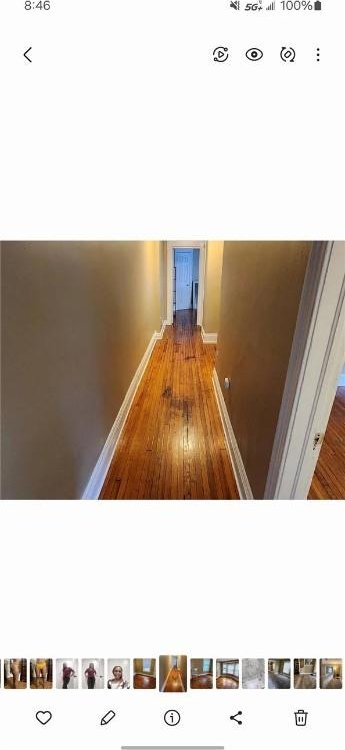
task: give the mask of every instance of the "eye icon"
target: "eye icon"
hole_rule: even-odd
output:
[[[260,60],[263,56],[263,51],[258,48],[250,48],[246,53],[246,57],[251,61],[256,61]]]

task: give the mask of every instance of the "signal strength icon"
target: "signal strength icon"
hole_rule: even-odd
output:
[[[266,8],[267,11],[274,11],[275,9],[275,1],[273,0],[274,1],[270,3]]]
[[[233,8],[235,10],[240,10],[240,4],[239,0],[231,0],[230,4],[230,8]]]

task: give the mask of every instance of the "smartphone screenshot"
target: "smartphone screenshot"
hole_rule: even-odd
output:
[[[1,286],[0,387],[0,745],[7,750],[342,750],[345,745],[344,661],[345,657],[345,127],[344,4],[338,0],[97,0],[0,0],[0,280]]]

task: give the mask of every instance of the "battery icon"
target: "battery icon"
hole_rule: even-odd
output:
[[[314,4],[314,10],[319,11],[321,11],[322,7],[322,4],[320,0],[317,0]]]

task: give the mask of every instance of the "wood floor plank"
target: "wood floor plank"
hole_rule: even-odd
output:
[[[345,499],[345,386],[339,386],[337,391],[323,443],[309,493],[308,499]]]
[[[167,327],[163,339],[157,342],[135,397],[120,438],[100,496],[104,499],[238,499],[238,492],[226,446],[224,434],[212,383],[212,376],[216,353],[216,346],[203,344],[200,329],[195,324],[195,314],[190,311],[178,311],[174,326]]]

